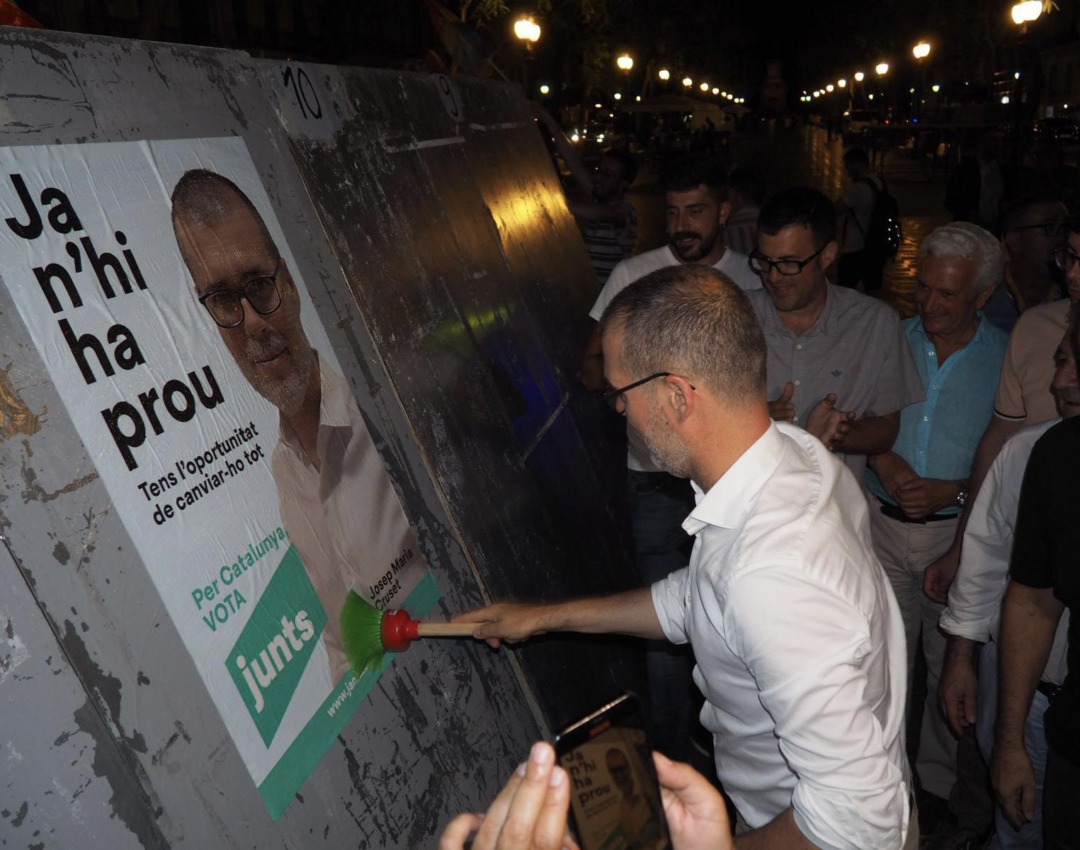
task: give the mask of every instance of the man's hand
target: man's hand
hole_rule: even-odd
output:
[[[924,572],[923,591],[926,596],[933,601],[942,604],[947,604],[949,589],[954,580],[959,567],[960,555],[960,546],[955,542],[944,554],[927,566]]]
[[[653,755],[661,790],[661,794],[665,815],[675,850],[731,850],[733,844],[726,805],[723,798],[707,779],[688,765],[671,761],[659,752]]]
[[[836,409],[836,395],[831,393],[813,407],[809,414],[805,426],[807,431],[818,438],[831,452],[842,448],[844,439],[850,430],[850,426],[855,417],[855,411],[843,411]]]
[[[906,515],[913,519],[920,519],[936,512],[942,508],[955,503],[957,495],[957,485],[955,481],[917,477],[901,485],[894,497]]]
[[[918,479],[917,475],[908,463],[896,453],[891,451],[871,456],[868,461],[870,468],[876,473],[886,492],[895,502],[900,503],[900,492],[902,487],[910,482]]]
[[[794,384],[790,380],[786,384],[780,396],[774,401],[768,402],[769,413],[771,418],[776,421],[785,421],[790,423],[794,421],[795,417],[795,409],[792,400],[794,392]]]
[[[555,752],[549,744],[540,742],[533,746],[528,762],[519,767],[492,804],[485,816],[469,813],[460,815],[450,822],[440,839],[439,850],[464,850],[470,834],[477,833],[471,847],[475,850],[580,850],[567,831],[567,818],[570,800],[570,780],[565,770],[555,765]]]
[[[1003,745],[999,743],[994,748],[991,764],[991,779],[1000,806],[1008,821],[1017,829],[1034,819],[1036,806],[1035,789],[1035,777],[1029,756],[1022,743]]]
[[[473,633],[474,638],[486,640],[491,647],[498,648],[502,641],[513,642],[525,640],[548,630],[549,625],[543,615],[550,610],[548,606],[537,604],[515,603],[500,603],[464,613],[454,618],[452,622],[476,623],[477,627]]]
[[[961,736],[966,728],[975,724],[977,716],[978,679],[976,669],[978,644],[968,639],[950,636],[948,640],[948,647],[939,683],[938,698],[940,708],[957,736]]]

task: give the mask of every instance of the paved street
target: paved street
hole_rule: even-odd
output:
[[[766,172],[769,192],[794,185],[811,185],[833,198],[840,196],[844,185],[842,158],[844,149],[838,137],[830,141],[823,129],[808,126],[776,131],[771,137],[764,131],[754,134],[737,134],[732,140],[728,159],[731,163],[754,162]],[[896,261],[885,268],[885,296],[904,317],[914,314],[913,291],[916,250],[923,236],[933,228],[951,219],[943,206],[945,175],[940,171],[933,171],[905,150],[892,150],[885,155],[883,172],[888,186],[900,204],[905,239]],[[643,172],[631,193],[639,214],[639,251],[655,247],[666,242],[663,201],[655,171],[643,163]]]

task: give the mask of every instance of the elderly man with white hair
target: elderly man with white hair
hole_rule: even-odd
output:
[[[1003,275],[1003,254],[997,238],[971,223],[957,222],[937,228],[926,237],[920,248],[916,292],[918,315],[904,322],[904,328],[927,398],[903,408],[897,437],[890,451],[870,457],[865,482],[870,493],[872,540],[899,602],[907,636],[910,691],[913,658],[921,635],[928,680],[916,768],[924,792],[949,800],[956,778],[957,744],[936,706],[936,693],[945,650],[945,638],[936,627],[943,607],[923,595],[923,569],[951,545],[960,512],[968,498],[968,480],[978,442],[989,420],[1008,337],[982,317],[981,311]],[[964,812],[953,799],[954,828],[980,833],[988,824],[989,804],[986,797],[972,812]]]

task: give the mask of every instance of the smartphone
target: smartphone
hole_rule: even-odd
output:
[[[671,850],[670,836],[663,812],[658,782],[647,737],[645,719],[639,699],[633,693],[627,693],[560,732],[554,739],[558,762],[569,773],[571,784],[571,814],[575,833],[583,850]]]

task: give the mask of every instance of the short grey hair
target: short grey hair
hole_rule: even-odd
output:
[[[602,334],[615,327],[623,332],[621,364],[632,375],[642,377],[665,370],[700,383],[733,403],[765,398],[766,345],[764,335],[748,297],[729,277],[710,267],[688,264],[658,270],[629,285],[612,300],[601,319]]]
[[[1003,277],[1005,260],[1000,240],[984,228],[968,222],[953,222],[936,228],[922,241],[919,251],[920,262],[927,257],[956,257],[973,261],[976,267],[976,274],[973,282],[976,292],[982,292],[1000,283]]]

